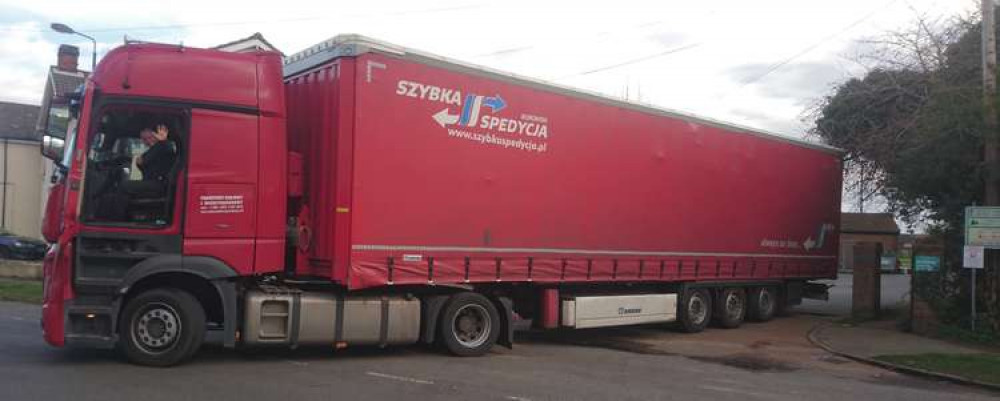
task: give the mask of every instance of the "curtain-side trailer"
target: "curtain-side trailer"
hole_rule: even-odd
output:
[[[46,285],[43,325],[50,344],[120,345],[134,363],[172,365],[194,355],[208,330],[220,331],[225,345],[325,345],[438,343],[456,355],[483,355],[496,343],[512,346],[514,321],[529,318],[537,328],[588,327],[673,322],[693,333],[713,322],[732,329],[746,319],[765,321],[815,288],[808,280],[836,277],[842,154],[836,149],[672,111],[631,103],[464,63],[355,35],[343,34],[284,60],[272,53],[243,54],[132,42],[108,53],[80,95],[67,139],[47,138],[43,151],[60,164],[43,231],[53,246],[45,261]],[[170,168],[150,179],[150,148],[172,156]]]

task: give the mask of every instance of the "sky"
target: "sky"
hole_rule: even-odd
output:
[[[523,0],[489,1],[464,0],[430,1],[367,0],[360,2],[301,0],[290,2],[248,2],[176,0],[155,2],[42,0],[34,2],[0,0],[0,100],[39,105],[48,66],[55,63],[57,45],[65,43],[81,47],[80,68],[90,70],[91,42],[77,36],[54,33],[48,24],[58,21],[97,38],[98,57],[129,39],[209,47],[258,33],[288,55],[341,33],[356,33],[456,59],[621,98],[734,123],[802,139],[811,124],[809,111],[840,82],[863,75],[867,67],[858,61],[866,42],[885,32],[912,27],[918,14],[939,18],[971,14],[978,6],[978,0],[787,0],[645,1],[621,0],[610,2]]]

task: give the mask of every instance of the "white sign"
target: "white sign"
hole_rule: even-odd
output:
[[[244,213],[244,202],[243,195],[201,195],[199,198],[199,212],[203,214],[219,214]]]
[[[963,265],[965,268],[978,269],[982,269],[984,265],[984,247],[980,246],[964,246],[964,252]]]
[[[1000,249],[1000,207],[967,207],[965,219],[965,241],[966,245],[982,246],[992,249]]]

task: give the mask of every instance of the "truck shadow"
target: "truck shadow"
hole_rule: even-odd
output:
[[[770,357],[766,351],[756,349],[764,347],[751,345],[748,350],[711,356],[705,355],[693,355],[683,352],[675,352],[665,349],[664,344],[676,339],[696,339],[699,334],[682,333],[679,328],[672,324],[666,325],[647,325],[576,330],[526,331],[517,333],[517,342],[530,344],[530,343],[598,348],[644,355],[669,356],[681,357],[696,361],[721,365],[756,372],[788,372],[798,370],[798,366]]]
[[[657,349],[650,343],[645,343],[641,340],[662,339],[663,335],[680,334],[677,330],[670,325],[647,325],[586,329],[527,330],[515,333],[516,343],[530,344],[535,343],[539,344],[581,346],[609,349],[648,355],[675,355],[677,354]]]
[[[228,349],[216,344],[206,344],[189,363],[196,364],[225,364],[236,361],[247,362],[274,362],[278,361],[296,363],[331,361],[339,359],[361,360],[372,359],[385,359],[417,354],[440,354],[429,346],[418,345],[381,347],[375,346],[358,346],[337,350],[324,346],[305,346],[294,349],[275,347],[256,347],[244,349]]]

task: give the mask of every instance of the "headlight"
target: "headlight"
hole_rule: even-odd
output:
[[[25,247],[29,245],[27,243],[19,241],[14,241],[13,245],[16,247]]]

